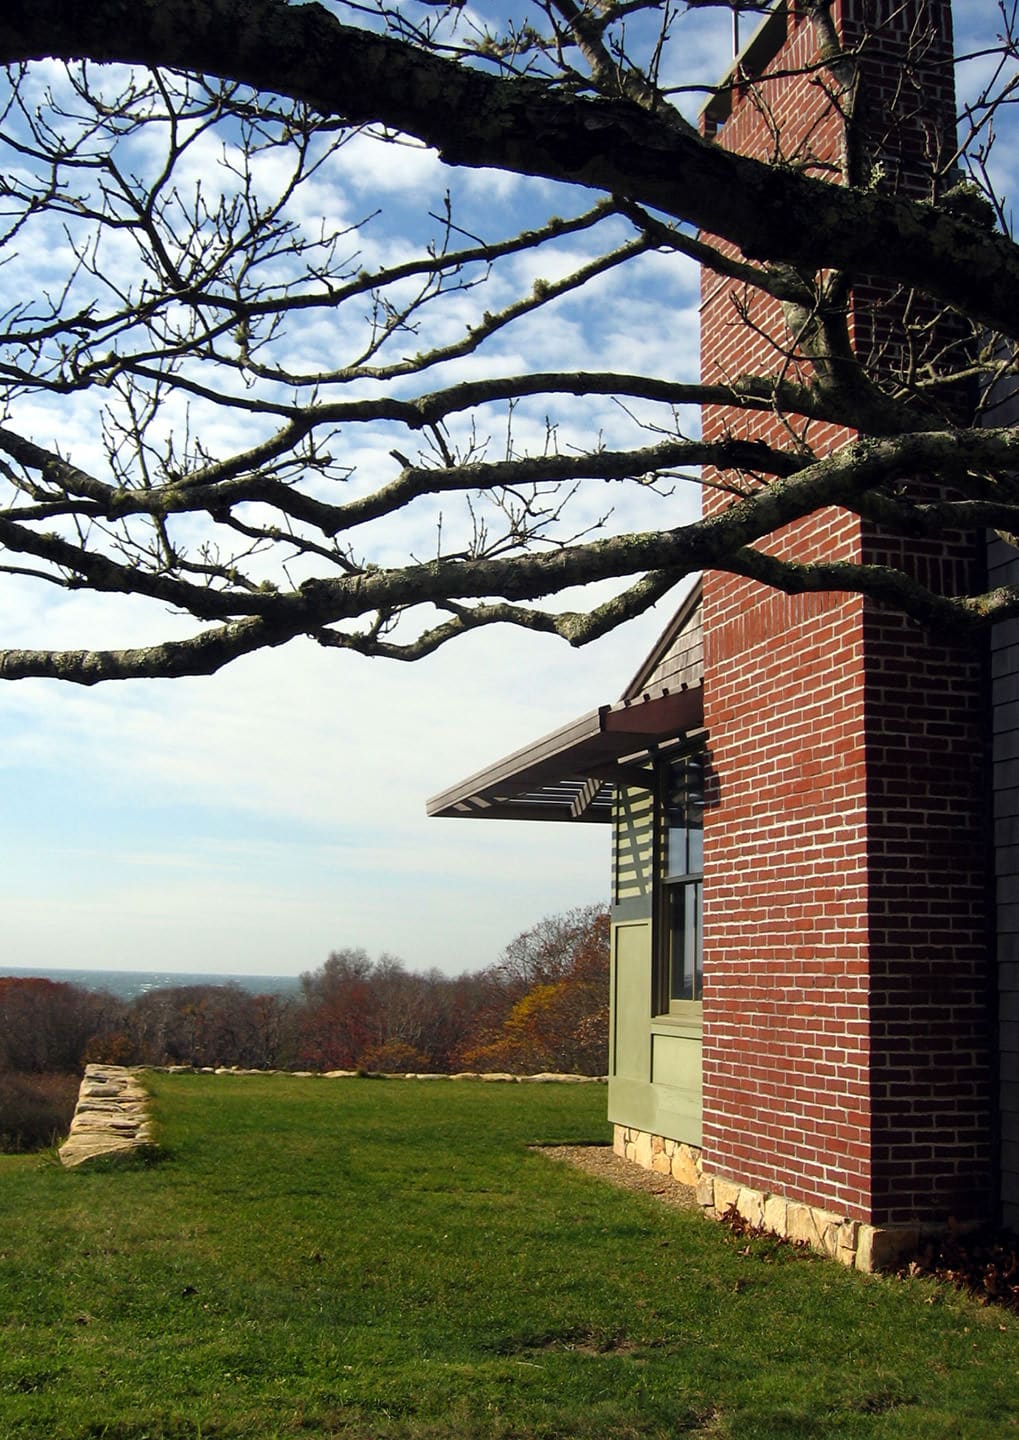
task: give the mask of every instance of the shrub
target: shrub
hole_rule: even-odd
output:
[[[82,1059],[84,1064],[95,1063],[120,1066],[129,1065],[136,1060],[136,1047],[130,1036],[119,1031],[103,1035],[94,1036],[87,1044]]]
[[[420,1073],[427,1072],[432,1068],[428,1056],[411,1045],[397,1039],[390,1039],[380,1044],[372,1046],[364,1051],[359,1058],[357,1068],[368,1073]]]
[[[40,1149],[53,1144],[68,1131],[79,1092],[79,1078],[76,1074],[56,1073],[24,1073],[7,1071],[0,1073],[0,1151],[7,1152]]]

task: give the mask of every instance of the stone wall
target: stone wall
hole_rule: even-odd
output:
[[[350,1070],[291,1072],[252,1070],[239,1067],[202,1067],[198,1069],[181,1065],[133,1068],[89,1063],[86,1067],[67,1140],[57,1150],[61,1163],[70,1169],[89,1161],[153,1149],[156,1143],[147,1112],[148,1095],[143,1080],[146,1070],[173,1075],[197,1073],[234,1076],[290,1074],[296,1077],[329,1079],[355,1078],[363,1072]],[[372,1078],[441,1081],[475,1081],[501,1083],[554,1083],[577,1084],[606,1083],[606,1077],[591,1077],[550,1071],[524,1076],[502,1072],[463,1072],[455,1074],[386,1074]]]
[[[86,1067],[68,1137],[57,1153],[64,1167],[75,1167],[88,1161],[141,1151],[152,1146],[154,1139],[147,1113],[148,1095],[136,1072],[125,1067],[90,1064]]]

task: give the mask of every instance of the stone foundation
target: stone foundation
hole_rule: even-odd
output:
[[[802,1243],[848,1266],[868,1273],[892,1268],[918,1249],[921,1239],[936,1227],[912,1225],[877,1227],[749,1187],[723,1177],[705,1174],[699,1148],[626,1126],[614,1126],[614,1153],[647,1169],[662,1173],[696,1189],[698,1202],[707,1216],[718,1220],[733,1209],[749,1224],[794,1243]]]
[[[702,1180],[702,1173],[699,1148],[630,1127],[615,1125],[613,1149],[616,1154],[647,1169],[670,1176],[677,1181],[692,1188],[699,1186]]]

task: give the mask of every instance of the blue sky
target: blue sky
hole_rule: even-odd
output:
[[[458,970],[489,962],[516,932],[549,911],[603,897],[607,884],[607,831],[600,827],[525,826],[427,820],[426,796],[599,701],[614,698],[633,669],[633,640],[621,634],[591,652],[575,654],[552,642],[504,634],[477,635],[410,669],[298,645],[240,662],[215,678],[139,683],[82,692],[30,681],[0,691],[4,744],[4,953],[12,965],[293,973],[319,965],[330,949],[349,944],[398,954],[412,965]]]
[[[608,828],[427,820],[425,798],[574,716],[616,698],[677,603],[673,601],[584,651],[504,628],[474,633],[414,666],[366,660],[303,642],[234,663],[216,676],[194,680],[130,682],[85,690],[37,680],[0,685],[0,960],[18,967],[110,968],[290,974],[316,967],[332,949],[350,945],[398,954],[408,965],[456,972],[489,964],[516,933],[550,912],[608,897]],[[650,256],[616,285],[607,284],[502,338],[494,365],[540,368],[583,364],[696,378],[697,277],[691,266]],[[423,205],[456,183],[465,219],[498,209],[522,224],[557,209],[553,189],[483,172],[455,179],[432,156],[358,140],[346,153],[342,182],[328,203],[360,213],[382,202],[387,216],[367,238],[380,256],[408,246]],[[0,619],[6,644],[138,644],[164,628],[167,616],[107,597],[54,598],[7,579],[0,593]],[[675,524],[694,513],[694,493],[622,497],[613,524]],[[710,78],[728,64],[730,21],[724,13],[700,16],[685,61]],[[94,414],[76,402],[55,417],[41,405],[31,418],[38,434],[57,423],[66,442],[85,455],[95,443]],[[421,546],[436,520],[432,512],[409,516],[376,541],[380,555]],[[994,31],[994,0],[965,0],[955,8],[963,47]],[[578,438],[600,429],[610,442],[626,428],[617,409],[588,406],[571,414]],[[8,283],[39,283],[38,254],[7,274]],[[580,499],[581,513],[593,519],[606,500],[600,492]],[[518,423],[540,428],[542,415],[522,409]],[[329,328],[301,343],[330,345]]]

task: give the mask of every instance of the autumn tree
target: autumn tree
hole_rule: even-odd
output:
[[[502,999],[501,1014],[489,1015],[471,1044],[466,1046],[459,1057],[466,1068],[528,1073],[547,1071],[602,1074],[608,1069],[609,973],[609,915],[601,906],[593,905],[550,916],[514,939],[489,973]]]
[[[399,959],[386,953],[373,961],[363,949],[348,948],[333,952],[320,969],[301,975],[303,1002],[297,1017],[299,1063],[320,1069],[359,1068],[374,1071],[448,1072],[459,1052],[474,1033],[492,989],[485,975],[447,976],[434,969],[424,972],[409,971]]]
[[[67,1131],[76,1104],[83,1065],[93,1057],[91,1051],[107,1044],[122,1025],[125,1006],[109,993],[89,991],[73,984],[36,977],[0,976],[0,1152],[48,1147]]]
[[[0,322],[0,568],[17,596],[56,591],[131,597],[124,621],[137,645],[2,650],[0,677],[55,676],[78,682],[211,672],[244,653],[308,635],[322,645],[411,660],[473,627],[507,622],[583,643],[649,606],[694,570],[718,567],[787,589],[855,589],[931,624],[972,627],[1019,610],[1016,590],[952,594],[894,564],[780,562],[766,552],[770,534],[823,506],[844,506],[898,536],[1019,531],[1018,440],[998,402],[1015,378],[1019,256],[994,187],[993,132],[1007,121],[1017,49],[1014,7],[955,7],[982,79],[965,93],[961,129],[930,127],[907,184],[896,146],[927,86],[944,85],[947,50],[927,0],[856,0],[853,35],[839,30],[845,0],[789,0],[789,17],[813,36],[805,72],[844,134],[838,174],[775,124],[770,161],[732,154],[691,118],[708,95],[740,93],[769,114],[767,89],[748,68],[729,75],[705,28],[735,8],[745,28],[775,7],[746,0],[524,0],[500,17],[458,3],[290,4],[285,0],[5,0],[0,35],[9,86],[0,118],[0,245],[6,296]],[[734,286],[733,324],[753,327],[757,300],[782,307],[788,334],[753,371],[697,384],[669,307],[695,266]],[[432,201],[380,215],[365,177],[416,159],[433,184]],[[784,442],[764,443],[748,431],[698,439],[698,411],[705,403],[785,418]],[[883,108],[868,90],[868,57],[906,13],[910,28],[894,98]],[[854,326],[852,295],[861,278],[890,305],[902,342]],[[699,520],[691,502],[703,470],[730,502]],[[835,426],[853,435],[831,455],[817,439]],[[589,352],[622,359],[616,366],[583,363]]]
[[[295,1019],[292,1004],[287,998],[272,994],[255,994],[235,984],[201,984],[155,988],[137,997],[126,1009],[123,1035],[117,1037],[117,1056],[104,1049],[93,1058],[129,1060],[133,1063],[229,1066],[262,1069],[288,1064],[293,1057]]]
[[[514,1003],[497,1033],[463,1051],[462,1063],[472,1069],[522,1074],[563,1073],[605,1075],[608,1065],[609,1006],[607,976],[604,984],[573,979],[537,985]]]
[[[494,973],[516,999],[538,985],[549,985],[567,979],[604,981],[607,974],[608,915],[602,905],[590,904],[547,916],[511,940],[494,968]]]
[[[92,992],[67,982],[56,982],[45,978],[0,976],[0,1071],[36,1074],[51,1072],[80,1073],[89,1045],[121,1028],[125,1006],[107,992]]]
[[[378,1034],[375,1016],[377,1007],[370,983],[374,964],[363,949],[347,948],[332,952],[319,970],[302,974],[301,981],[304,1003],[298,1022],[298,1060],[302,1065],[321,1070],[354,1068],[361,1054]]]

